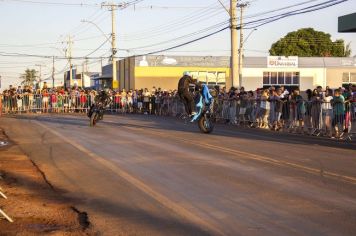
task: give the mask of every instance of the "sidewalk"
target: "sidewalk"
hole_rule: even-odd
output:
[[[14,221],[12,224],[4,219],[0,219],[0,235],[75,235],[93,235],[95,234],[91,226],[85,213],[80,212],[76,208],[72,207],[70,199],[64,198],[59,191],[46,180],[45,175],[27,156],[23,154],[17,145],[8,140],[2,129],[0,127],[0,141],[9,141],[10,145],[4,147],[0,147],[0,186],[9,199],[0,198],[0,208],[6,212]]]

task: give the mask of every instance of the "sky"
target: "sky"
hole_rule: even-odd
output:
[[[65,57],[69,34],[73,40],[72,51],[73,57],[109,57],[111,45],[107,40],[111,32],[111,12],[106,8],[101,6],[101,1],[59,0],[39,0],[35,1],[17,0],[1,0],[0,5],[0,53],[13,53]],[[169,48],[216,31],[228,25],[229,15],[217,0],[175,0],[170,1],[158,0],[144,0],[134,6],[116,11],[117,46],[119,50],[118,56],[123,57],[142,54]],[[244,56],[267,56],[271,44],[281,38],[289,32],[302,28],[311,27],[331,34],[333,40],[341,38],[351,43],[352,55],[356,55],[356,34],[343,34],[337,33],[337,21],[339,16],[354,13],[356,9],[356,0],[349,0],[338,5],[315,12],[285,18],[260,27],[256,30],[244,29],[245,39],[249,36],[244,45]],[[22,56],[10,57],[0,55],[0,62],[1,90],[7,88],[9,84],[17,85],[21,81],[19,78],[26,68],[41,70],[42,80],[51,77],[52,59],[48,58],[26,57]],[[255,20],[320,3],[327,0],[250,0],[244,14],[246,23]],[[159,52],[160,55],[194,55],[215,56],[219,55],[228,56],[230,52],[230,34],[229,29],[205,39],[170,51]],[[63,79],[63,73],[68,67],[68,61],[64,59],[55,59],[56,84],[60,84]],[[88,59],[87,70],[92,72],[100,71],[100,59]],[[253,15],[282,8],[304,2],[310,2],[307,4],[258,16]],[[72,60],[79,72],[83,70],[84,59]],[[221,0],[228,9],[229,0]],[[102,64],[108,64],[108,59],[104,58]],[[81,20],[93,22],[89,23]]]

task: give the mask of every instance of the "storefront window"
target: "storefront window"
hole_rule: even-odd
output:
[[[342,78],[342,80],[343,84],[356,83],[356,73],[344,72]]]
[[[200,71],[199,74],[198,80],[201,82],[206,83],[207,83],[207,72]]]
[[[277,72],[271,72],[271,76],[270,81],[271,79],[271,84],[277,84]]]
[[[285,83],[284,78],[284,72],[278,72],[278,84],[284,84]]]
[[[226,83],[226,72],[216,71],[191,71],[189,72],[192,77],[198,79],[198,81],[199,81],[205,84],[214,85],[225,85]]]
[[[193,71],[189,72],[192,77],[196,79],[197,78],[199,77],[199,72],[197,71]]]
[[[293,86],[299,86],[300,80],[300,72],[264,72],[263,75],[263,82],[264,86],[272,86],[270,85],[284,86],[284,85],[288,86],[292,85]]]
[[[208,84],[213,84],[214,86],[217,82],[217,76],[216,72],[208,72],[207,75],[208,80]]]
[[[287,72],[286,74],[285,72],[285,84],[289,85],[292,84],[292,73],[291,72]]]
[[[356,83],[356,73],[350,73],[350,82],[352,83]]]
[[[217,84],[222,85],[224,85],[226,82],[226,73],[224,72],[217,72]]]
[[[345,83],[349,83],[350,81],[350,73],[348,72],[344,72],[342,78],[342,82]]]
[[[264,72],[263,75],[263,84],[269,85],[270,83],[270,78],[269,80],[270,74],[269,72]]]
[[[300,79],[299,72],[294,72],[292,73],[293,77],[292,80],[292,84],[299,84],[300,83]]]

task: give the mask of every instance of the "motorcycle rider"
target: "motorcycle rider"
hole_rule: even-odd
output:
[[[97,96],[96,96],[94,100],[95,100],[95,103],[101,102],[103,105],[105,107],[111,103],[111,98],[109,93],[109,89],[104,89],[106,90],[101,90]]]
[[[105,90],[101,90],[97,96],[95,96],[94,100],[94,104],[91,105],[88,113],[88,117],[91,117],[94,108],[96,104],[100,103],[102,104],[104,108],[111,104],[111,100],[112,101],[109,93],[109,89],[103,89]],[[100,117],[101,120],[103,115],[103,114],[101,114]]]
[[[195,104],[194,99],[190,91],[189,92],[190,85],[195,85],[196,87],[200,87],[199,83],[191,77],[189,72],[184,72],[183,75],[183,77],[179,80],[178,85],[178,92],[179,96],[182,100],[185,107],[186,112],[189,116],[193,116],[197,114],[195,110]]]

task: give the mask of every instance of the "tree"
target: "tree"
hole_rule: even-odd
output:
[[[270,51],[270,55],[279,56],[291,56],[314,57],[347,57],[351,55],[350,43],[345,46],[345,43],[343,39],[337,39],[334,43],[331,39],[331,35],[321,31],[317,31],[312,28],[305,28],[292,32],[288,33],[287,35],[276,42],[272,44]]]
[[[23,85],[28,86],[33,86],[36,81],[37,77],[37,71],[33,69],[26,69],[24,74],[23,74],[19,77],[24,80],[20,83]]]

